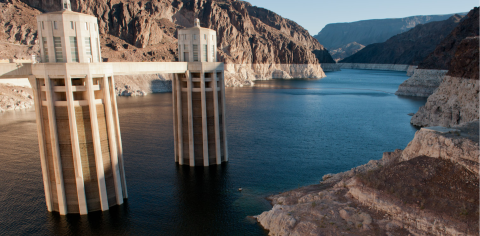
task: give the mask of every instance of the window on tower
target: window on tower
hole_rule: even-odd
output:
[[[194,62],[198,62],[199,61],[198,52],[198,45],[194,44],[193,47],[193,60]]]
[[[77,41],[77,37],[70,37],[70,44],[71,50],[72,62],[79,62],[78,52]]]
[[[64,62],[63,58],[63,54],[62,47],[61,38],[59,37],[54,37],[54,46],[56,62]]]
[[[49,61],[48,46],[47,42],[47,38],[45,37],[42,38],[43,43],[44,55],[44,59],[45,63],[48,63]]]

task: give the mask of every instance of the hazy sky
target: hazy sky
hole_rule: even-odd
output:
[[[330,23],[348,22],[371,19],[396,18],[401,18],[409,16],[422,15],[447,14],[453,13],[466,12],[479,5],[479,0],[327,0],[329,1],[321,0],[245,0],[253,5],[268,9],[284,17],[294,21],[308,30],[311,35],[315,35],[326,25]]]

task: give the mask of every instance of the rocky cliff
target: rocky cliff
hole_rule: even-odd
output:
[[[452,31],[449,35],[438,44],[433,52],[431,53],[420,63],[413,76],[400,85],[396,94],[407,96],[422,96],[427,97],[431,95],[440,84],[447,67],[453,71],[449,74],[459,77],[465,76],[469,78],[478,77],[478,43],[475,45],[475,35],[478,35],[478,8],[473,8],[468,14]],[[425,117],[421,117],[422,120],[426,121]],[[462,43],[466,38],[470,39]],[[457,64],[451,65],[452,61]]]
[[[400,64],[417,65],[425,59],[445,37],[449,35],[462,19],[461,15],[455,15],[446,20],[427,23],[418,25],[406,32],[394,36],[382,43],[377,43],[369,45],[356,53],[340,61],[340,63],[365,63],[388,64]]]
[[[462,40],[468,37],[474,37],[479,35],[479,9],[480,8],[476,7],[468,13],[464,20],[443,40],[437,46],[433,52],[423,61],[419,65],[419,69],[439,69],[448,70],[450,67],[450,62],[455,55],[455,53]]]
[[[256,216],[257,221],[272,235],[427,235],[478,235],[478,221],[479,187],[478,180],[479,154],[478,135],[479,125],[478,120],[457,127],[453,130],[422,129],[415,134],[415,138],[410,142],[404,151],[400,150],[384,153],[382,160],[373,160],[362,166],[356,167],[349,171],[333,175],[324,175],[321,183],[297,189],[269,197],[273,205],[272,209]]]
[[[99,18],[99,29],[101,34],[102,52],[105,61],[174,61],[178,58],[177,51],[177,29],[192,26],[194,18],[199,17],[202,27],[215,29],[217,33],[218,58],[227,64],[246,65],[231,67],[238,70],[229,71],[227,80],[235,81],[229,85],[252,84],[256,78],[273,78],[273,74],[281,72],[287,77],[320,78],[324,76],[323,71],[315,68],[320,63],[330,63],[334,62],[327,50],[303,28],[294,22],[265,9],[255,7],[246,2],[230,0],[142,0],[138,1],[122,0],[72,0],[72,10],[94,15]],[[61,0],[8,0],[5,4],[16,7],[22,5],[22,16],[35,17],[30,11],[42,12],[59,10]],[[24,45],[35,45],[36,36],[34,27],[29,31],[33,32],[30,40],[19,42]],[[236,74],[245,71],[249,74],[245,78],[241,78]],[[272,65],[270,64],[283,65],[278,67],[254,66],[249,65]],[[289,65],[303,65],[290,70]],[[289,74],[291,70],[295,71],[295,75]],[[298,68],[306,68],[303,72]],[[152,80],[157,79],[153,75]]]
[[[416,16],[394,19],[381,19],[358,21],[359,22],[341,23],[329,24],[322,29],[318,34],[314,36],[319,42],[332,52],[339,52],[332,55],[336,61],[347,57],[353,54],[355,52],[351,51],[352,54],[347,53],[349,44],[356,44],[366,46],[371,44],[384,42],[393,36],[407,31],[420,24],[423,24],[434,21],[439,21],[446,20],[453,15],[434,15],[430,16]]]
[[[449,65],[450,69],[438,88],[428,99],[426,105],[421,107],[417,113],[411,118],[411,123],[416,126],[434,126],[439,125],[448,127],[471,121],[479,118],[479,36],[474,37],[468,37],[462,40],[456,47],[455,53],[453,58],[449,59]],[[469,13],[469,17],[473,15],[474,21],[469,20],[472,24],[467,25],[461,24],[451,33],[462,31],[470,31],[468,27],[478,30],[478,7]]]

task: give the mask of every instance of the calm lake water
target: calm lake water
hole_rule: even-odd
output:
[[[127,203],[105,212],[94,213],[87,216],[60,216],[46,210],[38,148],[34,110],[30,110],[0,114],[0,235],[64,235],[83,234],[106,235],[266,235],[265,231],[257,224],[245,217],[255,215],[272,208],[264,197],[283,191],[306,185],[318,183],[324,174],[345,171],[374,159],[380,159],[383,152],[404,148],[413,137],[416,130],[409,122],[411,117],[406,114],[416,112],[427,100],[399,97],[393,94],[401,83],[408,78],[403,72],[360,70],[344,70],[340,72],[326,73],[328,77],[321,80],[281,80],[257,82],[254,87],[236,88],[227,89],[227,126],[230,161],[220,166],[191,168],[177,166],[174,161],[171,94],[157,94],[134,98],[119,97],[118,102],[129,196]],[[240,187],[244,188],[242,192],[236,191]]]

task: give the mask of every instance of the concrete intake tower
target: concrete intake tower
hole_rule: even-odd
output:
[[[225,103],[224,64],[216,61],[216,31],[200,27],[200,23],[197,19],[192,28],[178,30],[180,62],[102,62],[98,26],[96,17],[71,11],[70,0],[62,0],[62,11],[41,14],[37,17],[38,35],[41,50],[40,63],[0,63],[0,79],[28,78],[33,90],[39,145],[39,150],[47,209],[51,212],[58,212],[62,215],[74,213],[83,215],[95,211],[105,211],[116,205],[121,205],[128,196],[115,88],[115,75],[135,75],[169,73],[175,74],[173,83],[173,113],[175,153],[175,161],[181,165],[198,166],[218,165],[228,160],[227,138],[225,126]]]
[[[182,29],[178,31],[179,54],[180,60],[188,62],[188,70],[184,75],[177,74],[173,83],[174,131],[175,145],[175,161],[181,165],[200,166],[216,165],[228,161],[227,138],[225,124],[225,92],[223,67],[218,66],[216,55],[216,31],[200,27],[200,21],[196,19],[193,28]]]

